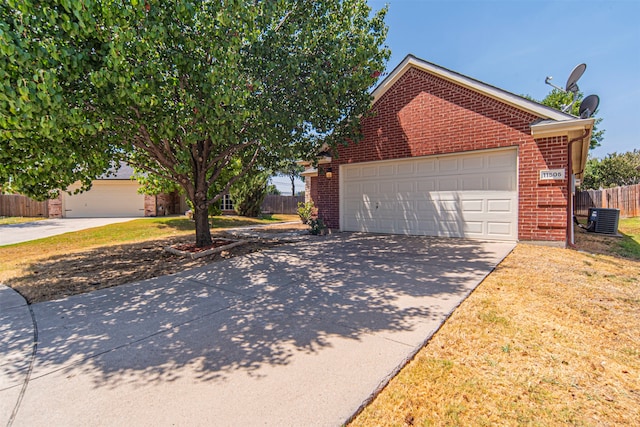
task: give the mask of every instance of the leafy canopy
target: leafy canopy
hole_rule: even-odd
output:
[[[0,183],[12,179],[14,188],[34,197],[47,198],[79,179],[87,186],[113,162],[123,159],[147,175],[150,186],[178,185],[195,207],[197,244],[210,240],[199,218],[244,174],[257,167],[274,169],[285,159],[310,158],[324,142],[334,145],[358,138],[359,118],[368,111],[370,100],[369,88],[374,84],[390,53],[383,45],[386,34],[385,9],[373,14],[364,0],[226,0],[118,1],[108,0],[6,0],[0,7],[0,85]],[[236,160],[243,166],[237,174],[227,172]]]
[[[616,153],[608,154],[602,159],[593,158],[588,160],[586,165],[584,178],[581,184],[581,189],[592,189],[607,188],[640,184],[640,150],[635,150],[620,154]]]

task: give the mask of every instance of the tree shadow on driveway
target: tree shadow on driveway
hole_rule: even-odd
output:
[[[259,378],[265,366],[287,366],[300,354],[317,354],[334,346],[336,339],[358,341],[374,334],[384,342],[405,344],[408,353],[422,344],[433,328],[424,325],[442,321],[514,246],[510,243],[487,243],[456,239],[342,233],[336,235],[259,252],[172,275],[32,306],[37,320],[39,340],[31,381],[55,373],[89,374],[94,388],[116,388],[124,383],[147,384],[176,381],[187,374],[195,382],[224,382],[237,373]],[[2,366],[3,376],[16,379],[11,387],[21,386],[19,372],[25,367]],[[355,353],[344,357],[360,357]]]

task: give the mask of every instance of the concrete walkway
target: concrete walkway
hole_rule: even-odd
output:
[[[77,231],[116,223],[125,222],[141,218],[60,218],[56,219],[39,220],[32,222],[0,226],[0,246],[14,244]]]
[[[16,426],[162,426],[171,425],[206,426],[340,426],[423,345],[455,308],[514,247],[513,243],[343,233],[291,244],[172,275],[27,307],[11,289],[0,289],[0,422]],[[34,335],[37,339],[34,358]]]

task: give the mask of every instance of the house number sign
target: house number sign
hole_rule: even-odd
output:
[[[541,170],[540,173],[540,180],[561,180],[565,179],[565,169],[551,169],[549,170]]]

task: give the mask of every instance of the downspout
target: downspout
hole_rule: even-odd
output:
[[[568,144],[568,166],[571,178],[568,182],[569,203],[567,209],[567,236],[568,246],[575,247],[574,225],[573,221],[574,217],[574,199],[572,190],[574,183],[573,163],[572,154],[572,147],[575,142],[582,141],[591,133],[591,129],[587,129],[582,136],[576,137],[570,140]],[[577,174],[583,173],[585,170],[580,170]]]

